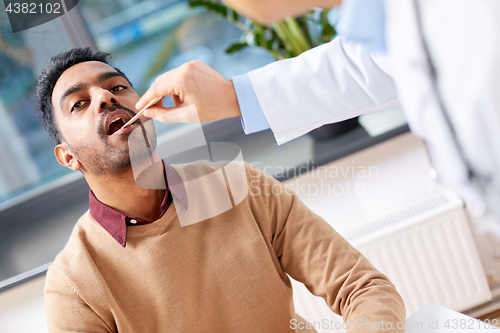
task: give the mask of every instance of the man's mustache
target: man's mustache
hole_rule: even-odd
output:
[[[118,104],[113,104],[108,107],[107,107],[101,112],[101,116],[100,121],[98,127],[98,136],[104,139],[106,136],[107,131],[106,124],[106,120],[109,114],[110,113],[118,110],[122,110],[128,113],[129,113],[130,117],[132,117],[137,113],[132,110],[122,105]],[[140,123],[141,120],[136,121]]]
[[[130,113],[131,116],[134,116],[136,113],[132,110],[131,110],[124,106],[119,104],[113,104],[109,107],[106,107],[102,113],[101,116],[104,118],[106,118],[109,113],[118,110],[123,110]]]

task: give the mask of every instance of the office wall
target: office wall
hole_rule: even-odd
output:
[[[45,276],[43,276],[16,287],[0,293],[0,331],[3,333],[44,333],[48,332],[45,315],[43,299],[43,288],[45,280]]]

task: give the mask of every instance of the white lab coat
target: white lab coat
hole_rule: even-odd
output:
[[[363,114],[391,109],[402,103],[411,131],[426,141],[433,164],[441,181],[455,188],[476,214],[500,220],[500,126],[500,0],[386,0],[388,56],[370,55],[362,50],[362,46],[347,42],[341,37],[307,52],[296,58],[277,62],[249,73],[249,77],[263,111],[279,145],[328,123],[336,122]],[[500,238],[500,223],[496,232]]]
[[[362,114],[391,109],[399,106],[394,80],[388,73],[389,69],[384,56],[372,56],[363,50],[362,45],[346,42],[344,37],[338,37],[331,42],[312,49],[295,58],[279,61],[248,73],[251,83],[268,122],[279,145],[287,142],[325,124],[345,120]]]

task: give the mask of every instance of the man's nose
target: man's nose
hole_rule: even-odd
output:
[[[95,109],[96,113],[100,113],[103,112],[106,107],[110,107],[113,104],[119,104],[118,101],[114,95],[109,91],[104,89],[100,89],[100,90],[95,92],[96,95],[94,100],[95,102]]]

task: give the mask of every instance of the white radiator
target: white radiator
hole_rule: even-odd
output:
[[[340,234],[369,259],[374,266],[389,277],[403,298],[406,307],[407,318],[431,301],[457,311],[463,311],[491,299],[491,294],[464,212],[461,200],[452,192],[441,191],[371,222],[356,226],[351,229],[345,228]],[[294,300],[296,312],[310,322],[318,324],[315,327],[318,332],[345,332],[336,328],[329,320],[341,322],[341,318],[331,312],[324,300],[312,295],[300,282],[292,281],[294,292]]]

